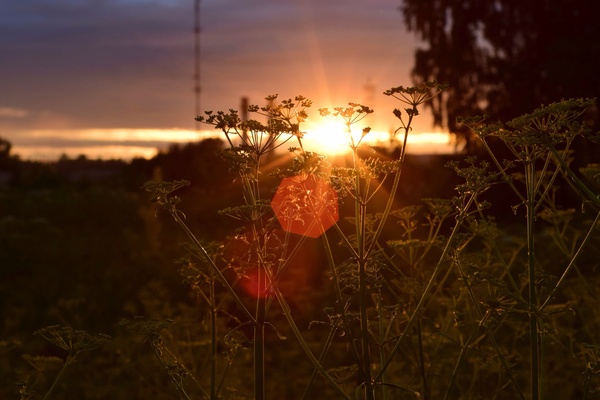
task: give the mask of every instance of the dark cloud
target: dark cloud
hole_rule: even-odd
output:
[[[193,40],[189,11],[182,7],[168,7],[158,3],[150,3],[115,1],[20,1],[10,0],[0,8],[0,24],[5,32],[0,39],[0,45],[5,56],[0,72],[6,84],[0,99],[0,106],[31,110],[31,117],[26,121],[39,129],[45,122],[43,115],[60,115],[70,120],[73,127],[152,126],[168,123],[168,114],[184,101],[190,101],[192,57],[191,48]]]

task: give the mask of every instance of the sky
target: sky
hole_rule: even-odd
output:
[[[196,127],[194,89],[194,0],[1,0],[0,5],[0,136],[13,143],[12,153],[26,159],[56,160],[62,153],[72,157],[82,153],[92,158],[113,158],[150,157],[170,143],[198,140],[210,126]],[[346,105],[350,101],[368,105],[376,110],[368,124],[375,130],[386,132],[395,127],[391,111],[401,105],[381,94],[385,90],[399,85],[412,86],[410,75],[418,40],[404,28],[398,0],[201,0],[201,85],[200,110],[239,109],[242,97],[247,97],[251,104],[265,105],[265,96],[277,94],[281,100],[303,94],[315,103],[309,114],[311,123],[319,124],[318,108]],[[417,134],[434,131],[429,114],[425,112],[414,127]]]

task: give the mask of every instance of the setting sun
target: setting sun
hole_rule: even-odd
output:
[[[332,120],[324,120],[319,123],[311,125],[306,132],[303,142],[305,150],[318,152],[324,154],[342,154],[350,151],[350,146],[352,141],[357,145],[361,140],[362,132],[362,128],[355,127],[351,133],[347,132],[346,128],[341,122]],[[371,145],[384,143],[389,144],[389,133],[377,131],[370,131],[362,141],[362,144],[371,144]]]
[[[325,154],[341,154],[349,151],[348,133],[345,131],[345,127],[340,123],[336,121],[322,121],[321,123],[312,125],[306,133],[303,139],[303,145],[305,150]]]
[[[346,153],[350,151],[349,142],[349,134],[345,131],[345,127],[341,123],[334,121],[323,121],[319,124],[313,124],[306,130],[303,142],[304,149],[306,150],[328,155],[337,155]],[[447,132],[410,132],[408,139],[408,144],[407,149],[410,153],[417,154],[426,154],[453,153],[455,150],[455,144]],[[362,144],[373,146],[391,146],[390,132],[371,130],[363,140]],[[352,134],[355,143],[359,142],[362,132],[357,128]]]

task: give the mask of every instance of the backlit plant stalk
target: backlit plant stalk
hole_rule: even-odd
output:
[[[542,107],[529,114],[524,115],[507,123],[506,128],[500,124],[484,125],[482,119],[473,119],[465,121],[481,138],[485,147],[513,190],[526,207],[526,223],[528,294],[529,331],[531,396],[531,400],[540,400],[543,396],[542,367],[542,331],[540,324],[541,308],[545,307],[551,297],[540,307],[536,280],[535,219],[538,210],[548,198],[549,191],[559,173],[566,174],[594,205],[599,206],[598,197],[578,179],[566,162],[565,158],[575,138],[588,133],[586,127],[578,121],[584,110],[593,104],[593,99],[568,100]],[[525,194],[523,194],[512,184],[512,180],[501,166],[486,140],[489,135],[499,137],[512,153],[518,162],[523,165],[524,172]],[[540,161],[542,165],[541,171],[536,171],[536,165]],[[557,146],[562,146],[562,154],[558,153]],[[550,296],[552,296],[562,279],[556,285]],[[570,269],[571,263],[566,268],[565,273]],[[555,166],[552,171],[551,161]],[[544,185],[545,180],[549,181]]]
[[[335,109],[333,116],[342,118],[346,127],[346,131],[353,158],[353,168],[355,172],[353,194],[355,209],[356,249],[356,259],[359,282],[359,304],[361,343],[360,360],[360,371],[361,369],[365,395],[365,399],[373,399],[374,394],[371,376],[371,365],[370,342],[368,319],[367,292],[367,265],[368,259],[366,255],[366,219],[367,209],[368,185],[362,186],[361,176],[359,172],[362,167],[358,154],[358,149],[363,139],[369,132],[369,128],[364,128],[359,139],[355,140],[353,136],[352,125],[360,121],[374,111],[367,107],[351,102],[348,107]],[[322,115],[328,115],[327,111],[321,109]]]
[[[51,395],[54,391],[58,383],[62,378],[66,369],[75,363],[82,352],[89,351],[108,344],[111,339],[110,335],[100,334],[93,335],[85,331],[77,330],[67,327],[53,325],[39,330],[33,333],[42,337],[55,346],[67,352],[66,360],[64,362],[63,366],[50,387],[42,399],[45,400],[50,399]]]
[[[265,386],[265,331],[268,293],[270,281],[276,275],[275,266],[268,261],[271,252],[267,230],[265,223],[266,206],[261,193],[261,167],[266,156],[295,136],[302,147],[300,124],[308,117],[305,109],[311,106],[311,101],[301,96],[276,103],[277,96],[270,96],[266,99],[269,103],[266,107],[250,106],[248,111],[256,113],[267,119],[266,124],[253,120],[241,121],[236,112],[231,110],[229,114],[207,112],[207,117],[198,117],[199,121],[209,123],[222,130],[230,145],[229,150],[233,166],[237,171],[242,184],[245,202],[249,214],[244,217],[250,223],[248,239],[248,261],[257,265],[256,294],[256,304],[254,318],[254,371],[255,399],[264,399],[266,391]],[[233,143],[234,138],[239,144]]]
[[[355,138],[351,128],[374,110],[356,103],[349,103],[348,107],[336,107],[332,112],[327,109],[321,109],[321,115],[341,118],[346,128],[348,144],[352,152],[353,164],[351,175],[354,183],[345,189],[353,200],[355,212],[354,218],[355,230],[354,252],[358,273],[358,291],[360,330],[360,349],[358,363],[364,387],[364,399],[371,400],[375,398],[375,386],[387,384],[383,379],[383,367],[377,380],[373,380],[372,369],[373,362],[370,348],[372,341],[369,324],[369,303],[368,285],[369,273],[367,269],[375,250],[379,249],[379,239],[391,211],[400,180],[406,152],[406,146],[413,119],[419,113],[417,107],[438,94],[444,89],[443,85],[432,82],[417,88],[398,87],[388,90],[384,94],[395,97],[406,105],[405,111],[407,115],[406,122],[400,109],[394,110],[394,115],[401,121],[401,127],[394,132],[403,131],[403,139],[399,159],[387,165],[374,163],[366,165],[359,155],[359,148],[363,139],[370,133],[370,128],[364,128],[359,138]],[[367,236],[367,219],[369,202],[380,188],[389,173],[395,173],[390,192],[383,212],[379,218],[375,230]],[[371,182],[374,177],[384,176],[379,185],[372,189]],[[383,346],[380,352],[380,363],[384,364],[383,353]],[[338,229],[347,244],[351,241]],[[338,303],[343,303],[338,290]],[[377,308],[381,308],[380,301]],[[348,340],[352,340],[351,333]],[[336,273],[334,268],[334,280]]]

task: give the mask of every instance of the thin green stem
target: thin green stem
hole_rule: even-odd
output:
[[[176,387],[179,393],[188,400],[192,400],[191,399],[181,384],[173,375],[169,374],[169,376],[171,380]],[[161,352],[156,344],[153,344],[153,349],[156,356],[163,368],[167,371],[168,367],[162,357]],[[173,356],[172,353],[169,352],[169,355]]]
[[[323,367],[312,352],[304,339],[293,318],[289,307],[283,295],[277,286],[273,286],[273,291],[282,309],[284,315],[294,334],[305,353],[318,371],[333,387],[340,395],[340,396],[346,400],[351,400],[351,398],[347,395],[344,392]]]
[[[542,186],[544,182],[544,177],[548,171],[550,163],[551,158],[550,154],[547,154],[546,157],[544,164],[541,170],[538,172],[539,178],[535,181],[533,191],[534,193],[538,193],[542,187]],[[540,200],[537,202],[541,204],[544,196],[540,196]],[[558,173],[556,169],[554,171],[554,175]],[[535,180],[535,175],[534,174],[534,178]]]
[[[504,273],[507,277],[513,290],[513,294],[519,297],[519,300],[525,301],[521,293],[521,291],[514,279],[511,273],[509,265],[505,262],[496,240],[492,240],[491,243],[494,250],[504,269]],[[481,205],[476,199],[476,204],[479,216],[489,236],[491,236],[491,230],[490,225],[488,221],[483,214]]]
[[[418,357],[419,370],[421,375],[422,387],[422,391],[424,399],[427,400],[429,399],[429,388],[427,375],[425,365],[425,359],[423,346],[422,327],[422,320],[419,320],[416,329],[416,333]]]
[[[587,185],[580,180],[577,176],[567,164],[554,147],[548,142],[547,147],[561,167],[583,193],[585,193],[588,198],[595,206],[600,207],[600,197],[589,189]]]
[[[521,203],[525,203],[526,199],[522,195],[519,189],[517,189],[512,180],[508,175],[503,167],[490,147],[486,140],[481,140],[487,152],[490,156],[503,177],[505,182],[508,184],[513,191],[518,197],[520,199]],[[511,151],[515,152],[511,147]]]
[[[217,368],[217,310],[215,307],[216,300],[215,291],[215,282],[212,278],[209,285],[210,308],[209,312],[210,322],[210,333],[211,337],[210,354],[210,400],[216,400],[217,398],[216,372]],[[214,275],[213,271],[210,275]]]
[[[359,276],[359,307],[360,315],[361,337],[361,349],[364,378],[365,398],[368,400],[372,400],[374,397],[373,387],[371,379],[371,365],[370,342],[370,338],[368,320],[367,293],[367,259],[364,258],[364,249],[359,247],[359,255],[363,256],[358,260]],[[361,225],[360,234],[364,239],[365,229],[364,222],[366,206],[360,205],[360,217]]]
[[[185,233],[192,243],[204,258],[205,262],[208,263],[217,276],[220,282],[226,289],[233,298],[243,314],[254,324],[257,323],[255,319],[241,300],[233,288],[227,280],[206,250],[187,226],[176,210],[168,210],[175,220]]]
[[[54,391],[58,382],[59,382],[67,368],[74,360],[74,358],[72,358],[70,354],[69,354],[62,368],[43,398],[42,400],[46,400],[50,398],[50,394]]]
[[[479,333],[479,329],[482,325],[486,319],[482,319],[481,323],[477,325],[477,328],[472,331],[466,343],[461,346],[461,350],[459,355],[457,359],[448,384],[446,390],[443,400],[451,399],[451,393],[454,386],[457,378],[458,372],[466,354],[477,337],[476,335]]]
[[[366,204],[364,201],[366,194],[361,193],[361,178],[359,173],[357,173],[355,179],[355,225],[357,241],[357,254],[358,252],[357,264],[359,276],[359,309],[360,323],[361,357],[358,361],[362,365],[362,369],[365,397],[366,400],[374,400],[374,393],[371,378],[371,366],[370,343],[368,320],[367,291],[367,260],[365,252],[366,228]],[[357,147],[353,146],[353,156],[354,170],[358,172],[360,168]]]
[[[269,272],[266,269],[268,264],[263,260],[266,253],[265,247],[261,240],[260,232],[263,230],[259,228],[260,220],[254,220],[252,226],[252,230],[254,239],[253,243],[256,247],[254,251],[257,257],[258,265],[257,271],[256,290],[257,297],[256,302],[254,334],[254,400],[264,400],[266,395],[265,384],[265,328],[267,304],[266,293]],[[259,196],[257,187],[256,198],[260,197]],[[258,185],[258,178],[255,183]]]
[[[227,364],[225,365],[224,370],[221,376],[221,378],[217,387],[216,393],[217,397],[221,391],[225,381],[225,379],[230,368],[233,362],[233,355],[230,355],[227,360]]]
[[[265,305],[264,300],[260,303],[257,309],[257,323],[254,327],[254,400],[261,400],[265,399],[265,352],[265,334],[264,313]]]
[[[541,195],[534,210],[534,213],[537,213],[538,210],[542,205],[544,201],[550,192],[557,177],[558,177],[560,170],[561,169],[557,168],[553,171],[551,178],[546,186],[544,191]],[[548,154],[544,167],[540,175],[539,183],[538,187],[540,187],[544,180],[544,175],[547,170],[550,160],[552,155]],[[536,188],[537,193],[538,188]]]
[[[338,330],[338,326],[341,321],[341,316],[340,316],[333,322],[318,359],[318,361],[321,365],[332,344],[336,334]],[[305,389],[302,399],[307,399],[311,388],[319,372],[317,368],[314,368],[313,372]]]
[[[521,390],[513,375],[506,359],[502,353],[500,347],[497,342],[492,331],[482,322],[487,321],[489,315],[488,313],[484,314],[481,308],[481,304],[477,299],[468,278],[460,261],[458,251],[454,255],[454,264],[458,272],[461,279],[464,283],[470,299],[476,311],[478,319],[481,321],[478,326],[483,328],[488,332],[488,336],[505,371],[507,373],[510,380],[522,400],[525,400]],[[462,350],[460,355],[459,360],[462,356]],[[457,367],[460,364],[456,363]]]
[[[527,193],[527,201],[526,205],[527,213],[527,240],[528,288],[529,296],[528,300],[529,324],[530,348],[530,364],[531,390],[532,400],[540,400],[540,353],[541,339],[538,330],[538,318],[535,271],[534,221],[535,213],[535,168],[533,160],[525,163],[525,181]]]
[[[348,343],[359,368],[359,372],[363,375],[363,366],[360,360],[360,354],[357,347],[353,332],[351,328],[349,319],[346,311],[346,307],[343,306],[344,301],[342,294],[338,276],[330,245],[326,233],[322,237],[327,258],[328,263],[331,270],[335,293],[338,304],[339,312],[342,318],[345,335],[348,339]]]
[[[429,297],[437,279],[442,270],[443,263],[446,258],[452,242],[457,234],[460,227],[466,217],[467,211],[474,199],[470,198],[464,208],[459,214],[455,225],[448,239],[437,264],[416,306],[403,331],[397,339],[395,344],[387,358],[383,364],[381,369],[374,379],[374,382],[378,382],[385,371],[389,366],[395,354],[399,351],[401,343],[407,335],[407,332],[411,332],[414,325],[428,304]]]
[[[356,258],[358,258],[358,254],[356,250],[353,247],[348,238],[344,233],[337,222],[332,226],[335,228],[347,249],[350,253],[351,257]]]
[[[387,333],[384,324],[383,302],[382,301],[381,291],[378,289],[377,296],[378,324],[379,336],[380,362],[385,359],[385,345]],[[387,395],[386,378],[384,373],[381,378],[381,382],[382,388],[383,400],[387,400],[388,396]]]
[[[571,259],[568,265],[560,278],[540,308],[540,312],[547,306],[549,302],[554,296],[557,291],[562,285],[567,275],[570,271],[576,264],[576,261],[580,254],[583,248],[591,237],[592,232],[597,225],[600,218],[600,212],[597,213],[595,218],[587,232],[587,233],[582,242],[578,248],[576,252]]]
[[[394,178],[387,202],[376,230],[369,246],[365,254],[368,257],[378,242],[378,241],[391,210],[399,184],[401,176],[406,153],[408,134],[411,128],[412,116],[410,116],[407,124],[404,130],[404,138],[400,156],[398,169]]]

